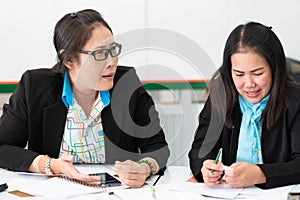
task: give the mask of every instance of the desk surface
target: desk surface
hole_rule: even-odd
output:
[[[192,176],[188,167],[174,166],[169,166],[166,171],[164,176],[159,179],[155,187],[157,199],[170,199],[174,196],[174,199],[212,199],[207,197],[202,196],[200,192],[191,190],[187,184],[195,184],[195,186],[204,187],[204,183],[188,183],[186,180]],[[25,199],[8,193],[10,191],[17,189],[21,189],[24,184],[28,186],[41,183],[46,180],[45,176],[22,175],[18,173],[5,170],[0,168],[0,183],[5,182],[8,184],[9,188],[5,191],[0,193],[0,199]],[[153,199],[153,197],[149,187],[155,180],[159,176],[155,176],[148,184],[141,188],[137,189],[110,189],[117,195],[108,195],[107,193],[93,194],[71,198],[72,199],[113,199]],[[242,189],[236,199],[287,199],[287,193],[295,186],[287,186],[273,189],[263,190],[253,187]],[[77,168],[84,173],[93,173],[103,171],[114,174],[110,166],[104,165],[78,165]],[[48,197],[26,197],[26,200],[33,199],[52,199]],[[175,186],[180,186],[179,190],[175,189]]]

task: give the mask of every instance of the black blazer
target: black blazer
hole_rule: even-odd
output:
[[[288,92],[288,105],[276,126],[270,130],[266,129],[265,124],[262,125],[262,134],[261,143],[263,160],[264,164],[258,165],[266,176],[266,183],[257,185],[259,188],[270,188],[292,184],[300,184],[300,103],[299,99],[300,93],[300,89],[297,85],[296,87],[290,88]],[[236,160],[236,158],[240,128],[242,118],[242,114],[238,106],[235,107],[234,123],[233,127],[228,128],[222,124],[220,130],[217,130],[218,124],[220,125],[220,121],[215,119],[211,120],[212,107],[209,98],[199,116],[199,124],[195,134],[191,149],[189,153],[190,165],[193,174],[198,181],[203,182],[202,174],[200,170],[203,162],[207,159],[215,159],[218,151],[222,146],[223,150],[222,162],[226,165],[232,165]],[[204,139],[207,134],[209,125],[211,127],[210,138],[212,140]]]
[[[63,84],[63,74],[54,67],[51,69],[42,69],[25,71],[17,88],[10,98],[9,103],[3,106],[3,114],[0,120],[0,167],[18,171],[27,171],[33,160],[38,154],[46,154],[54,158],[58,157],[64,130],[67,112],[67,109],[61,99]],[[118,66],[114,81],[114,87],[110,90],[111,98],[111,103],[101,111],[103,130],[105,134],[105,145],[106,163],[111,164],[118,160],[122,161],[129,159],[136,161],[142,157],[150,156],[159,162],[160,167],[165,167],[169,154],[169,149],[163,131],[160,126],[159,121],[158,114],[155,109],[153,101],[140,82],[137,76],[134,68],[128,67]]]

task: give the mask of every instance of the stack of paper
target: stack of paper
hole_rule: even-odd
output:
[[[25,186],[19,189],[22,192],[36,196],[48,197],[53,198],[68,198],[76,196],[77,197],[83,195],[90,194],[101,193],[105,191],[105,189],[101,188],[97,188],[83,185],[65,180],[61,178],[55,177],[53,177],[41,182],[37,185]]]

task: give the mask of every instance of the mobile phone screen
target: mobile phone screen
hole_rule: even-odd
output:
[[[120,186],[121,184],[121,182],[109,174],[107,173],[96,173],[94,174],[88,174],[91,176],[100,176],[101,178],[101,183],[100,185],[104,187]]]

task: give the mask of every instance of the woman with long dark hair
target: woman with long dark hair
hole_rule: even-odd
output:
[[[299,99],[300,93],[300,88],[298,84],[292,81],[287,72],[285,55],[281,42],[271,28],[255,22],[250,22],[238,26],[232,31],[227,40],[224,51],[222,65],[212,78],[209,85],[209,95],[204,107],[199,116],[199,123],[189,155],[191,169],[196,179],[205,183],[210,186],[217,184],[222,176],[233,187],[245,187],[253,185],[263,188],[269,188],[300,183],[300,103]],[[222,154],[220,162],[215,162],[216,155],[221,148]]]

